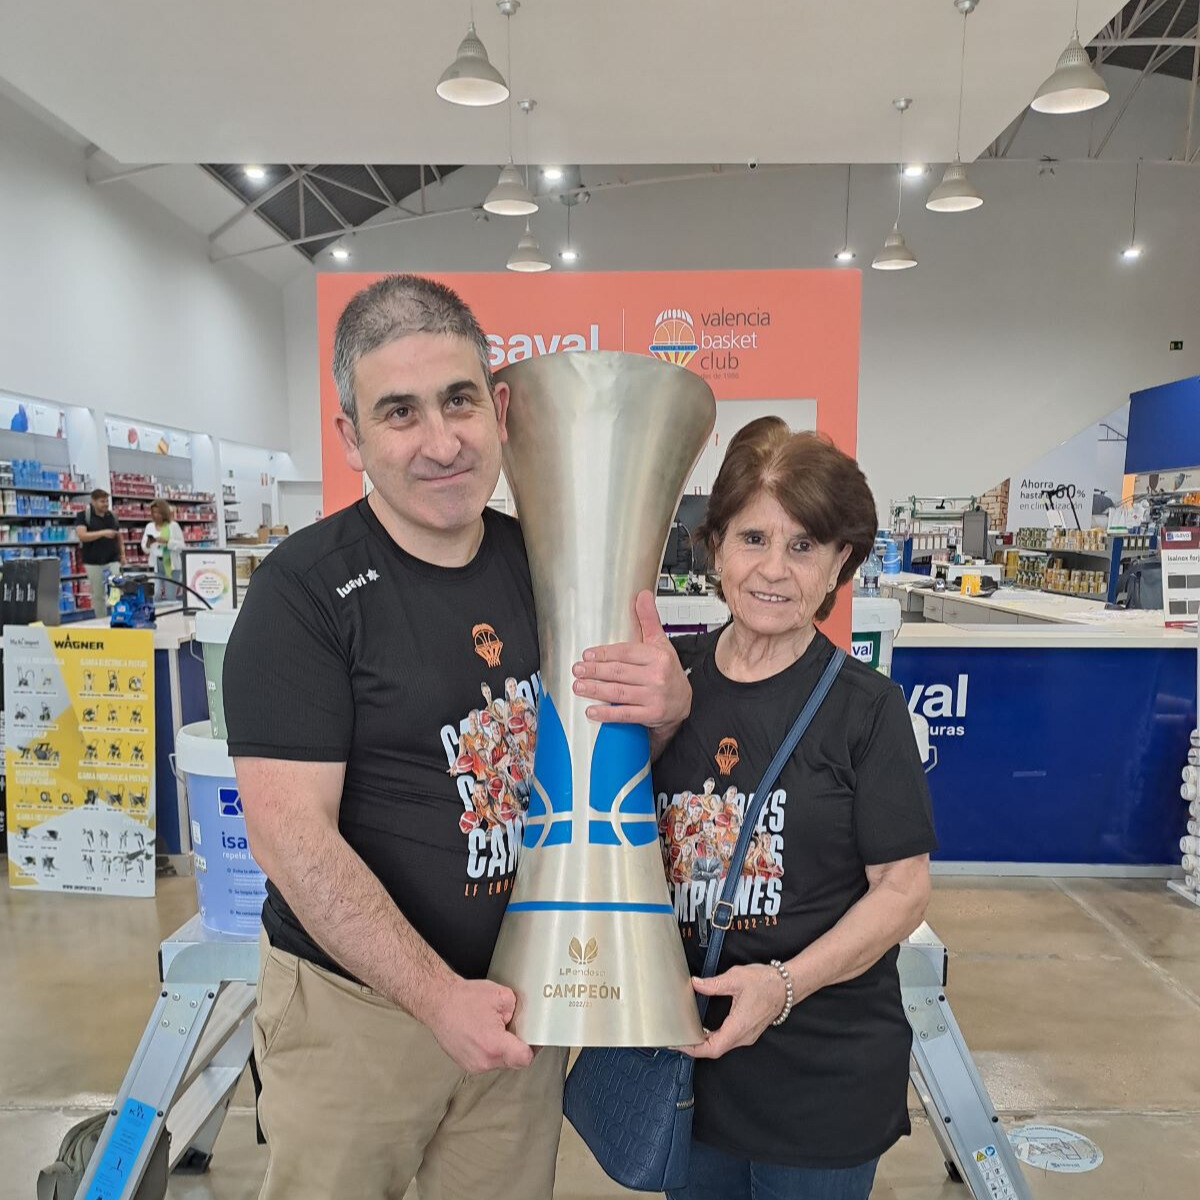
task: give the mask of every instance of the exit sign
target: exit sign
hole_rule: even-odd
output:
[[[1183,340],[1172,340],[1169,344],[1169,351],[1183,351]]]

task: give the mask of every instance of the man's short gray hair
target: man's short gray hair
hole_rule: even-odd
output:
[[[480,359],[486,384],[490,393],[492,384],[488,342],[473,312],[457,293],[445,285],[421,276],[410,274],[392,274],[356,293],[340,316],[335,333],[332,369],[342,409],[358,429],[354,376],[359,359],[379,348],[406,336],[418,333],[447,334],[461,337],[472,343]]]

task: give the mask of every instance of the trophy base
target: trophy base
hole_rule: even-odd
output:
[[[531,1046],[671,1047],[697,1044],[704,1040],[677,921],[666,905],[663,912],[605,911],[599,906],[544,907],[511,904],[501,928],[488,977],[513,989],[518,999],[511,1031]]]

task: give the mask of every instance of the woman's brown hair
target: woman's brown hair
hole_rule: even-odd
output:
[[[708,502],[705,519],[695,534],[698,541],[703,543],[712,564],[734,518],[763,492],[771,496],[815,541],[852,549],[838,576],[837,586],[814,615],[817,620],[825,619],[832,612],[838,591],[870,553],[878,527],[875,499],[857,462],[820,433],[792,433],[781,418],[770,416],[751,421],[731,439]]]
[[[152,519],[157,513],[161,522],[168,523],[174,519],[173,509],[169,501],[163,498],[157,498],[150,502],[149,509]]]

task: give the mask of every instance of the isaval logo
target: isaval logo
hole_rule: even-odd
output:
[[[694,322],[690,313],[682,309],[666,309],[658,315],[654,332],[649,348],[650,354],[659,359],[682,367],[688,364],[699,348],[694,329]]]
[[[716,753],[714,757],[720,772],[723,776],[728,776],[740,760],[740,755],[737,740],[731,737],[721,739]]]
[[[241,795],[236,788],[219,788],[218,793],[218,799],[220,816],[230,818],[244,818]]]

